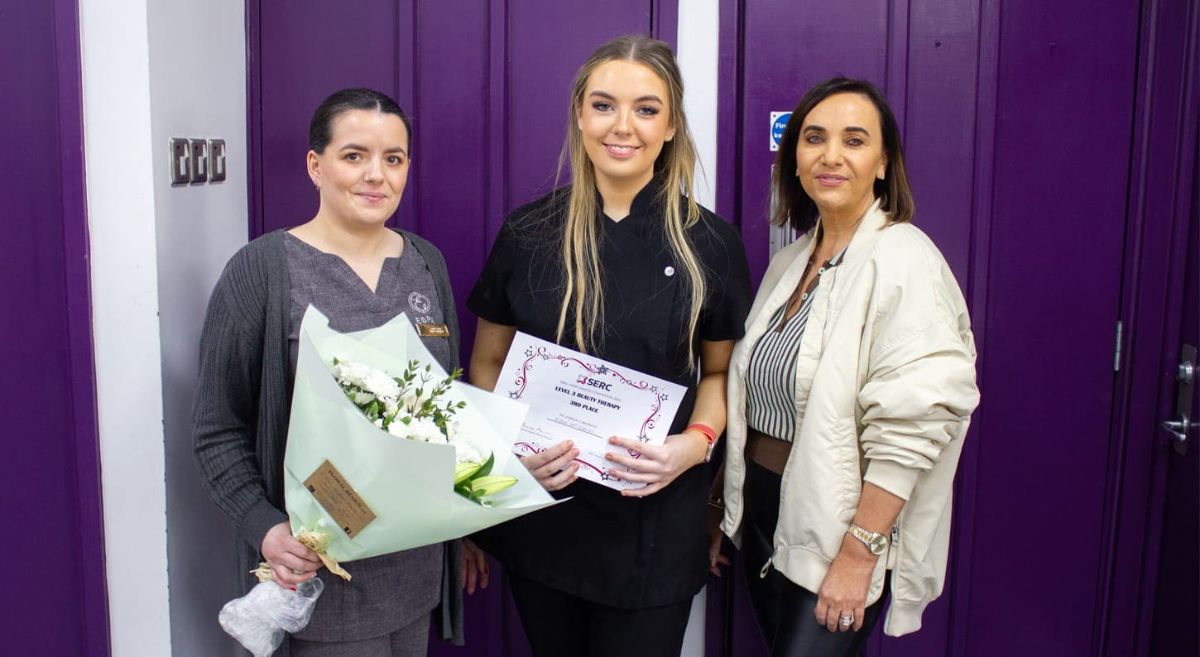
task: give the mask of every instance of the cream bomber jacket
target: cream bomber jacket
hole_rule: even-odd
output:
[[[958,285],[938,249],[921,230],[909,224],[889,224],[877,201],[864,216],[839,265],[821,274],[799,350],[795,401],[797,430],[783,476],[779,519],[771,561],[762,568],[776,567],[786,578],[816,593],[857,509],[864,480],[907,500],[892,533],[894,541],[875,568],[866,603],[878,601],[887,569],[891,569],[892,599],[883,631],[897,637],[920,629],[923,609],[942,592],[947,561],[953,478],[971,415],[980,400],[975,381],[975,350],[966,306]],[[746,322],[746,334],[733,351],[728,388],[727,449],[722,530],[740,545],[746,433],[746,375],[751,349],[767,328],[771,316],[796,289],[814,247],[815,229],[772,258]]]

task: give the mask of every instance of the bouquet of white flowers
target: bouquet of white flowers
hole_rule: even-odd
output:
[[[444,399],[453,381],[461,376],[462,370],[456,369],[438,383],[432,373],[432,365],[426,364],[423,369],[419,361],[411,359],[401,377],[392,377],[383,371],[358,362],[342,360],[334,357],[332,370],[335,378],[348,398],[378,427],[397,437],[429,443],[450,445],[455,448],[456,462],[454,477],[455,493],[481,504],[488,504],[489,497],[510,487],[518,481],[514,476],[489,475],[495,462],[494,452],[485,459],[461,434],[453,415],[467,405],[465,401],[448,401]]]
[[[310,306],[302,322],[285,460],[285,501],[294,534],[316,534],[329,562],[351,561],[454,539],[555,503],[511,451],[528,408],[524,404],[463,384],[440,368],[404,314],[373,330],[344,334],[331,330],[324,315]]]
[[[318,555],[331,572],[349,580],[351,576],[338,564],[454,539],[556,503],[511,452],[528,409],[527,405],[458,382],[459,371],[447,375],[431,356],[403,314],[377,329],[348,334],[336,333],[321,312],[310,306],[302,322],[284,466],[285,504],[294,536]],[[293,632],[305,626],[321,589],[320,581],[294,592],[264,580],[247,595],[227,604],[219,616],[222,626],[257,656],[271,654],[286,632]],[[260,580],[269,579],[269,568],[258,569]]]

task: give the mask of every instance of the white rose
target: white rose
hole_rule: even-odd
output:
[[[382,399],[395,399],[399,397],[400,393],[399,385],[389,376],[384,372],[372,369],[368,373],[365,379],[362,387]]]
[[[367,387],[365,383],[367,376],[371,373],[371,368],[363,364],[351,361],[342,361],[334,368],[334,374],[342,383],[362,388]]]
[[[408,425],[405,424],[397,418],[391,422],[387,429],[387,430],[391,435],[406,439],[409,438],[409,432]]]
[[[440,444],[446,444],[447,440],[445,436],[432,420],[425,418],[420,418],[412,422],[410,426],[419,437],[425,442]]]
[[[366,405],[376,399],[375,395],[368,392],[354,392],[354,401],[357,405],[362,406]]]
[[[398,419],[389,425],[388,430],[392,435],[410,440],[432,443],[445,443],[446,439],[432,421],[423,418],[411,420],[407,425]]]

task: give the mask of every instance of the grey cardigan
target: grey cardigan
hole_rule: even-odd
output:
[[[283,465],[292,389],[288,339],[290,285],[283,231],[276,231],[256,239],[238,251],[227,264],[210,297],[200,342],[199,375],[193,409],[194,456],[211,499],[231,518],[241,539],[238,568],[246,574],[259,563],[261,542],[269,528],[288,519],[283,510]],[[462,594],[459,584],[459,541],[447,542],[439,612],[442,638],[463,644]],[[451,360],[456,366],[460,361],[458,345],[459,327],[445,262],[439,250],[425,239],[406,231],[399,231],[425,260],[433,276],[450,332]],[[254,581],[248,574],[244,581],[247,591]]]

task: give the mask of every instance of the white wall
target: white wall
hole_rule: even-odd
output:
[[[238,593],[232,527],[200,487],[190,448],[189,416],[196,371],[197,344],[206,300],[225,261],[247,239],[245,50],[243,2],[200,3],[181,0],[80,0],[80,18],[95,351],[112,654],[122,657],[213,656],[240,654],[215,621],[220,605]],[[169,137],[225,138],[228,150],[228,179],[222,183],[172,188],[167,178]]]
[[[700,163],[696,178],[696,194],[699,202],[710,209],[715,207],[717,147],[719,6],[719,0],[679,0],[678,12],[677,55],[684,81],[686,114],[698,151]]]
[[[246,45],[243,2],[196,2],[192,0],[152,0],[148,12],[156,228],[165,447],[166,507],[172,653],[175,657],[240,655],[235,642],[222,631],[216,621],[219,608],[228,600],[241,594],[237,570],[233,526],[202,489],[191,451],[190,415],[197,371],[197,347],[207,299],[226,261],[247,239]],[[227,178],[224,182],[175,187],[168,180],[170,137],[224,138],[227,146]]]
[[[112,654],[125,657],[170,655],[160,360],[152,141],[148,129],[151,116],[145,1],[113,2],[106,0],[79,0],[94,343],[106,565]]]

